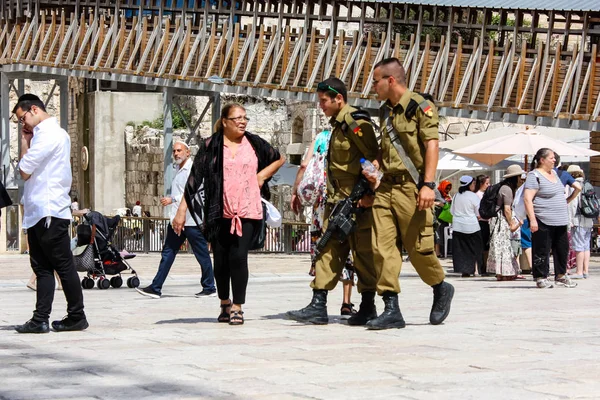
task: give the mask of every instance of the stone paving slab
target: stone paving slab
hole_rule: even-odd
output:
[[[492,278],[460,278],[452,273],[447,278],[457,288],[450,318],[441,326],[431,326],[427,321],[433,293],[418,277],[410,263],[403,267],[400,305],[407,323],[406,329],[375,332],[348,326],[339,317],[341,286],[329,294],[330,325],[324,326],[302,325],[284,318],[285,311],[305,306],[310,298],[307,255],[251,255],[245,326],[236,327],[215,323],[219,311],[217,298],[193,298],[199,288],[199,268],[191,255],[178,256],[160,300],[143,297],[129,288],[84,291],[90,328],[84,332],[19,335],[12,328],[28,319],[34,306],[35,293],[24,287],[30,273],[28,257],[0,255],[0,399],[418,399],[598,399],[600,366],[600,298],[600,259],[593,258],[591,276],[575,289],[536,290],[532,281],[497,282]],[[151,280],[161,257],[157,255],[141,255],[131,261],[145,285]],[[57,290],[52,319],[62,318],[66,305],[62,293]]]

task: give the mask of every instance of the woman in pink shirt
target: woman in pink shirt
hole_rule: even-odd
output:
[[[231,325],[241,325],[244,321],[242,307],[245,301],[248,278],[248,253],[259,232],[263,215],[261,198],[270,199],[270,193],[267,182],[286,160],[265,140],[246,131],[248,120],[245,109],[240,104],[227,104],[223,108],[214,134],[202,143],[195,159],[185,192],[185,206],[181,205],[173,222],[173,227],[176,232],[180,231],[185,220],[185,211],[189,205],[195,220],[203,229],[207,240],[211,242],[214,256],[214,270],[217,289],[221,304],[221,312],[218,318],[218,322],[227,322]],[[230,284],[233,297],[230,301]]]

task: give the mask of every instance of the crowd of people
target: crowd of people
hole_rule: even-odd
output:
[[[350,326],[362,326],[374,330],[406,327],[399,305],[402,252],[406,251],[421,280],[433,290],[433,301],[428,319],[433,326],[443,323],[449,314],[455,288],[447,281],[438,257],[447,251],[443,238],[452,227],[452,257],[454,270],[464,277],[494,275],[499,281],[523,279],[516,256],[529,250],[533,277],[538,288],[576,287],[572,279],[589,277],[590,234],[595,218],[584,210],[581,189],[587,187],[582,170],[571,165],[572,175],[559,167],[560,159],[551,149],[539,149],[527,174],[519,165],[510,165],[499,184],[490,186],[489,176],[461,176],[456,194],[450,181],[434,182],[439,154],[438,115],[432,99],[408,89],[404,68],[397,58],[387,58],[375,64],[372,79],[377,98],[382,102],[380,143],[370,114],[349,105],[347,89],[343,81],[332,76],[316,86],[320,109],[329,119],[331,129],[318,135],[305,156],[293,188],[292,209],[298,213],[304,207],[312,207],[311,301],[305,308],[286,312],[288,318],[305,323],[328,324],[327,295],[342,280],[344,287],[341,311]],[[157,273],[151,284],[138,290],[142,295],[160,299],[165,280],[183,241],[187,238],[202,269],[202,290],[197,297],[219,296],[218,322],[242,326],[248,285],[248,252],[264,246],[269,195],[268,181],[284,163],[284,157],[264,139],[247,131],[249,119],[243,105],[231,102],[223,107],[213,135],[199,143],[199,152],[192,161],[187,143],[177,142],[173,147],[175,170],[171,195],[161,199],[162,206],[169,207],[170,221]],[[67,300],[67,318],[51,323],[54,331],[85,330],[88,325],[83,305],[83,295],[71,253],[68,229],[72,211],[79,208],[77,200],[71,201],[70,141],[67,134],[47,112],[37,96],[23,95],[12,112],[23,127],[19,170],[25,182],[23,226],[28,230],[31,265],[37,279],[36,306],[32,319],[15,329],[21,333],[48,333],[56,272]],[[354,282],[362,299],[357,312],[350,300]],[[383,298],[383,312],[377,313],[376,294]],[[554,279],[550,280],[550,252],[554,258]],[[348,209],[337,207],[357,195]],[[575,274],[567,274],[569,261],[576,269]],[[143,215],[138,201],[132,213]],[[52,193],[52,200],[47,202],[41,193]],[[214,253],[212,263],[209,255],[208,244]]]
[[[572,279],[587,279],[589,275],[589,264],[592,230],[599,210],[585,211],[585,196],[596,197],[590,184],[587,192],[581,190],[590,183],[585,182],[583,170],[577,165],[560,165],[560,158],[552,149],[542,148],[536,153],[530,166],[530,171],[526,172],[517,164],[509,166],[500,183],[490,187],[490,176],[482,175],[474,177],[467,175],[460,177],[460,186],[456,194],[450,197],[448,189],[452,185],[447,181],[440,182],[439,190],[444,197],[445,204],[437,204],[437,214],[440,226],[448,226],[443,212],[449,208],[452,231],[452,255],[453,271],[464,277],[479,276],[495,276],[500,282],[526,278],[522,274],[530,272],[538,288],[550,288],[557,286],[572,288],[578,286]],[[484,209],[490,200],[494,206],[491,217]],[[550,254],[553,258],[554,280],[550,279]],[[519,265],[522,253],[527,265]]]

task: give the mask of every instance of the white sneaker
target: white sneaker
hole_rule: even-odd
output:
[[[537,287],[542,289],[546,289],[553,288],[554,286],[548,279],[544,278],[538,278],[536,282]]]
[[[555,285],[558,287],[573,288],[577,287],[577,283],[572,281],[571,278],[567,275],[563,275],[562,277],[558,278],[555,279]]]

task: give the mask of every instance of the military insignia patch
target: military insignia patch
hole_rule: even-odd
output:
[[[362,137],[363,134],[361,129],[359,125],[354,120],[350,123],[350,127],[353,133],[360,137]]]
[[[419,104],[419,105],[425,115],[429,117],[433,117],[433,109],[430,104],[426,101],[424,101]]]

